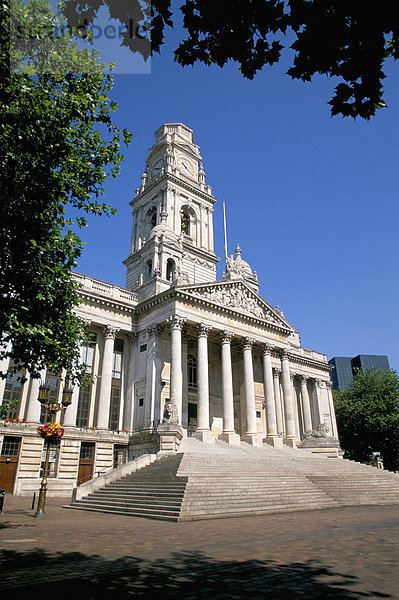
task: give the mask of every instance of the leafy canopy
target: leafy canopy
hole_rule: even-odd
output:
[[[372,452],[380,452],[383,458],[385,467],[392,470],[399,470],[399,377],[397,372],[393,370],[382,371],[369,368],[364,374],[359,369],[351,384],[343,390],[334,391],[334,400],[340,441],[347,457],[351,459],[366,462],[370,460]]]
[[[50,26],[58,21],[46,0],[33,0],[26,6],[18,2],[0,5],[0,186],[2,197],[0,209],[0,359],[11,357],[14,361],[14,370],[27,369],[36,377],[45,366],[57,371],[65,368],[75,376],[82,377],[83,369],[80,365],[80,346],[86,339],[86,326],[73,312],[79,301],[78,288],[71,274],[83,247],[75,230],[86,225],[84,214],[109,215],[116,211],[100,200],[107,176],[117,176],[122,159],[121,142],[129,143],[132,134],[125,130],[121,132],[111,121],[117,104],[109,101],[108,94],[112,86],[112,78],[104,73],[95,53],[80,50],[72,36],[55,32],[55,46],[49,44],[48,29],[41,34],[36,28],[38,21]],[[36,35],[11,45],[13,19],[27,31],[35,31]],[[78,215],[74,220],[66,216],[67,207]],[[78,72],[84,63],[88,72]]]
[[[289,47],[293,52],[292,66],[287,71],[292,78],[310,82],[315,73],[339,78],[331,102],[331,114],[369,119],[379,109],[385,107],[382,82],[385,77],[382,67],[387,58],[399,59],[399,4],[390,0],[366,3],[360,0],[217,0],[186,0],[181,7],[185,37],[175,51],[175,60],[183,66],[192,65],[198,61],[208,65],[215,64],[222,67],[230,60],[236,61],[243,76],[251,79],[267,64],[272,65],[280,61],[282,49]],[[91,22],[102,6],[108,7],[111,17],[128,26],[129,20],[145,26],[151,38],[152,52],[159,52],[164,40],[165,26],[173,27],[174,17],[170,0],[66,0],[65,13],[71,22]],[[148,46],[144,44],[141,29],[137,27],[132,35],[125,34],[122,44],[147,58]]]

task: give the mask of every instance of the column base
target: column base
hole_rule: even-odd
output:
[[[297,443],[296,445],[297,440],[294,438],[285,438],[283,441],[284,445],[292,448],[297,449]]]
[[[234,432],[228,432],[224,433],[221,433],[218,437],[218,439],[230,445],[232,445],[239,446],[241,443],[240,435]]]
[[[278,436],[266,436],[263,441],[267,444],[273,447],[283,448],[283,439]]]
[[[159,438],[159,454],[169,454],[177,452],[183,437],[183,430],[181,426],[177,424],[171,423],[163,423],[158,426],[157,431]]]
[[[192,437],[202,442],[203,443],[215,443],[216,437],[214,433],[213,433],[209,430],[198,430],[193,433]]]
[[[262,446],[263,442],[262,438],[262,434],[258,433],[254,434],[248,433],[241,437],[242,441],[243,441],[253,446]]]

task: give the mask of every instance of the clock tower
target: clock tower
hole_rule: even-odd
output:
[[[126,287],[138,292],[140,299],[155,295],[175,284],[195,284],[216,281],[216,265],[219,260],[214,253],[213,228],[213,204],[217,201],[212,195],[211,187],[206,184],[199,147],[194,143],[192,130],[180,123],[163,124],[155,133],[155,142],[149,151],[144,172],[141,179],[141,186],[136,191],[134,199],[130,203],[133,209],[133,223],[129,256],[124,262],[127,268]]]

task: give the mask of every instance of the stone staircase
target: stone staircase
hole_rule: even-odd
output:
[[[399,475],[350,461],[328,458],[289,448],[253,447],[243,443],[238,447],[232,447],[218,441],[215,445],[203,444],[191,437],[183,441],[180,453],[161,458],[154,463],[103,488],[80,500],[73,501],[68,507],[174,521],[182,521],[328,508],[347,505],[399,503]]]

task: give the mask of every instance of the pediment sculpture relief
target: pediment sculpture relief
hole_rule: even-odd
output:
[[[249,294],[245,292],[241,286],[215,286],[202,289],[198,289],[190,291],[194,296],[200,297],[224,306],[247,313],[261,319],[274,323],[278,323],[277,319],[270,314],[256,299]]]

